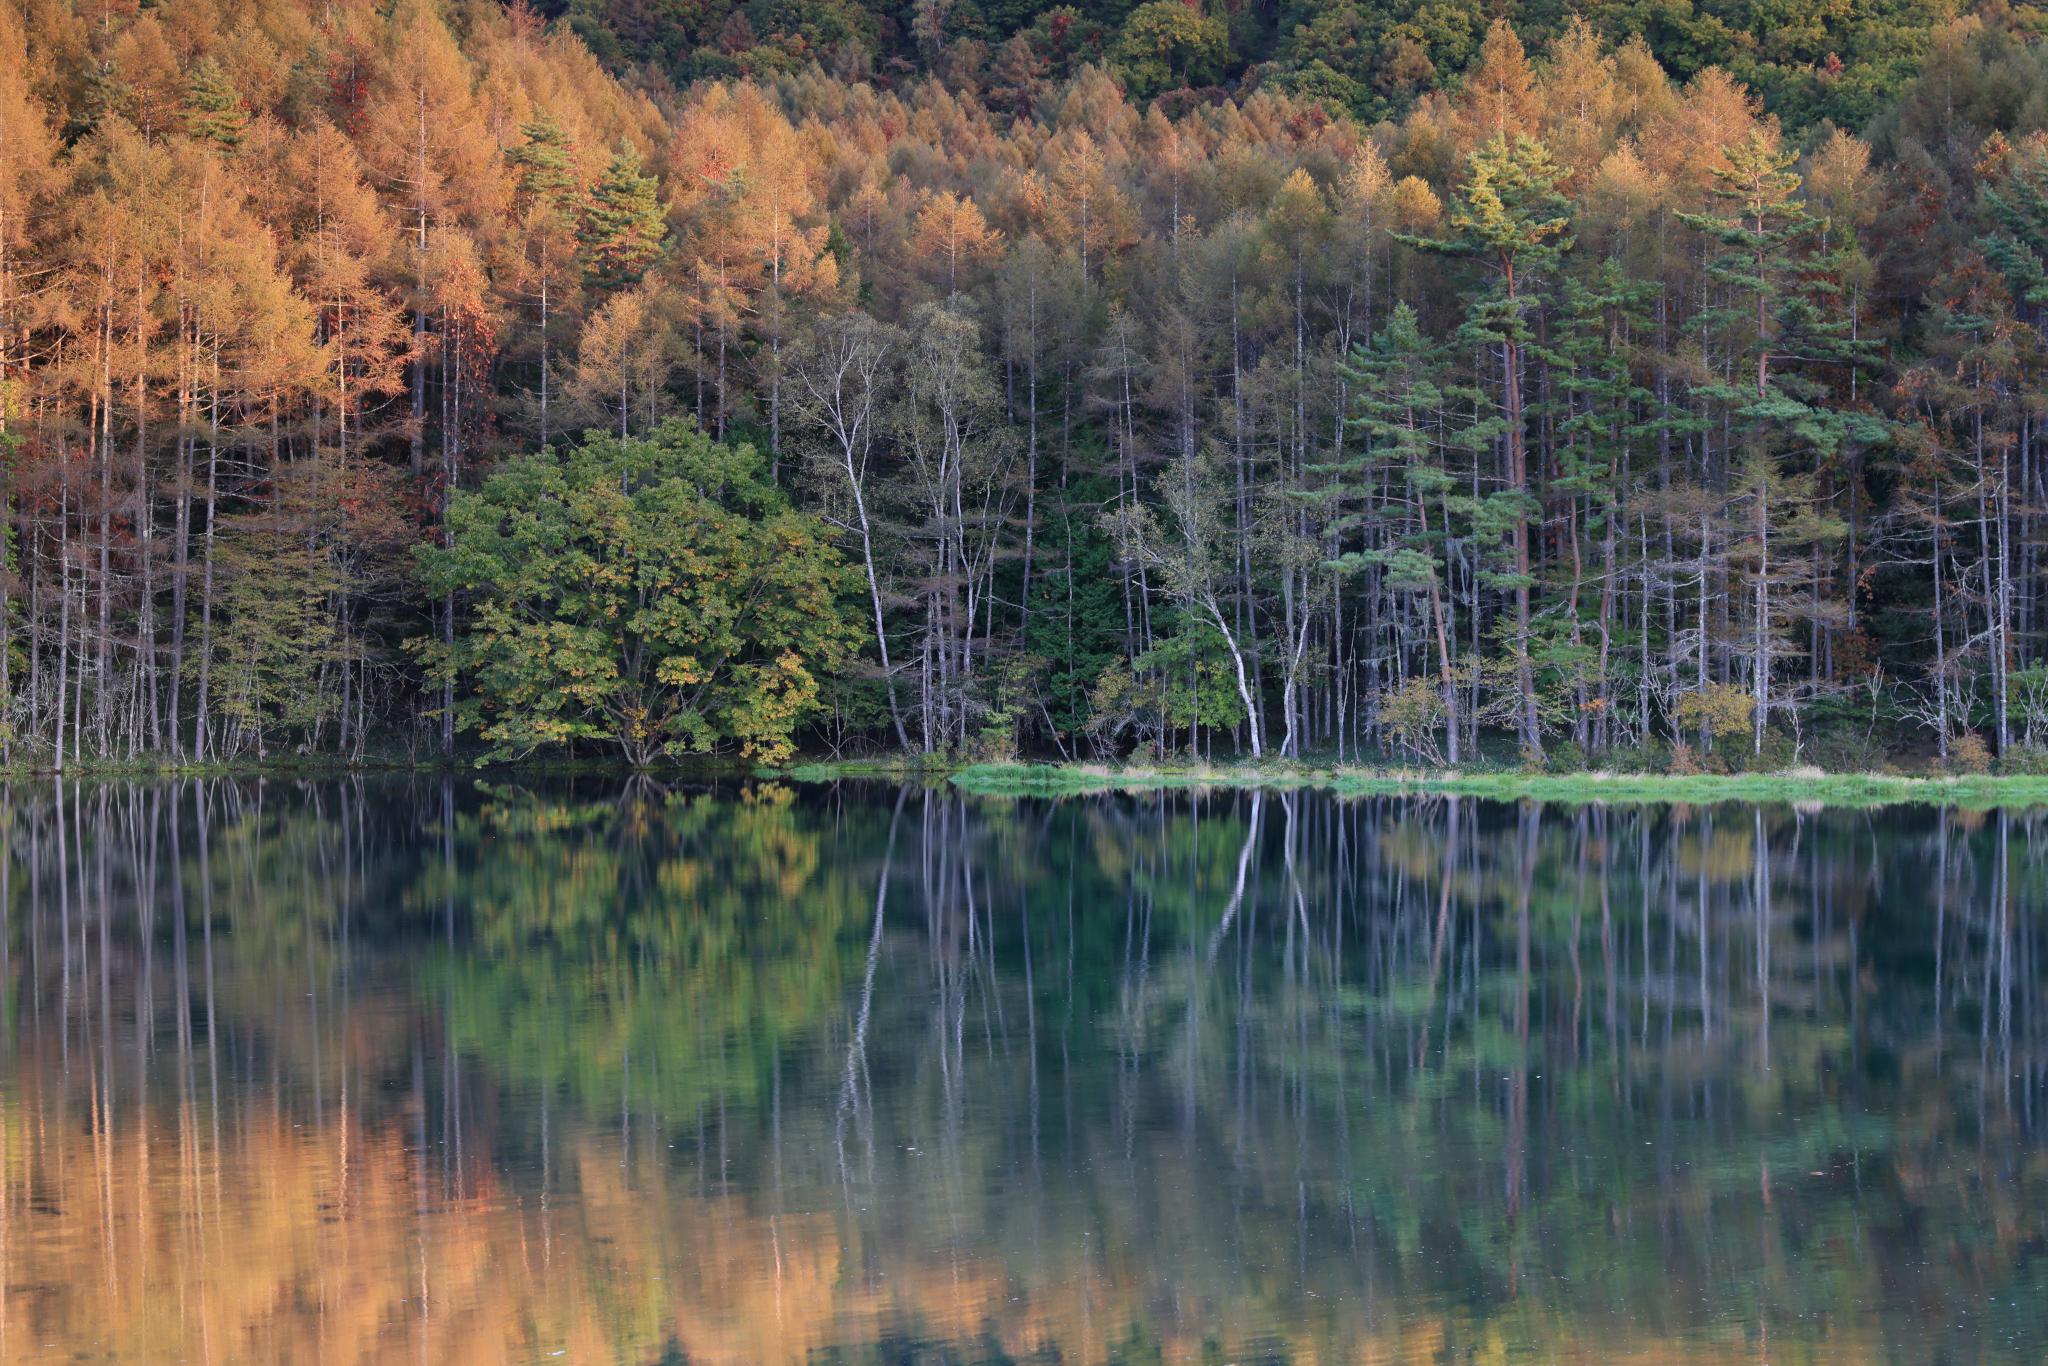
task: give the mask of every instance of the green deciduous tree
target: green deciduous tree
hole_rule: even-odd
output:
[[[838,667],[859,637],[842,602],[852,584],[817,522],[790,509],[751,447],[719,445],[686,424],[672,421],[642,440],[591,435],[573,451],[517,457],[449,507],[449,546],[422,549],[421,570],[434,592],[470,595],[471,626],[450,645],[422,647],[433,671],[469,680],[472,690],[459,704],[460,721],[502,757],[585,741],[611,745],[636,766],[664,757],[734,750],[756,758],[788,754],[795,729],[818,703],[818,676]]]
[[[1205,86],[1220,78],[1229,47],[1229,33],[1224,23],[1178,0],[1153,0],[1134,9],[1126,21],[1116,44],[1116,57],[1135,97],[1146,98],[1183,85]]]

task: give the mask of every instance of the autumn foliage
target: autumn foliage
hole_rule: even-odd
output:
[[[901,31],[859,5],[711,7],[628,32],[617,12],[463,3],[27,4],[0,4],[0,449],[7,466],[0,632],[0,736],[9,763],[455,750],[483,695],[455,659],[487,608],[467,583],[421,576],[419,548],[447,548],[453,510],[507,460],[554,459],[593,431],[631,442],[677,420],[763,453],[767,479],[835,541],[862,649],[823,675],[788,740],[990,754],[1163,751],[1628,760],[1704,743],[1714,763],[1871,762],[1981,733],[1999,761],[2042,741],[2044,462],[2038,408],[2048,270],[2048,154],[2037,105],[2009,95],[2048,78],[2031,8],[1913,16],[1887,40],[1856,16],[1750,33],[1730,6],[1642,26],[1616,7],[1488,24],[1459,6],[1316,5],[1261,33],[1215,5],[1051,10],[1024,23],[927,6]],[[1699,733],[1690,701],[1732,688],[1751,699],[1748,735]]]

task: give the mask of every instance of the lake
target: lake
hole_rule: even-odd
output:
[[[2047,813],[1752,807],[1591,807],[1221,791],[1015,802],[920,787],[432,778],[13,787],[5,793],[0,940],[0,1360],[717,1362],[721,1363],[1960,1362],[2048,1358]]]

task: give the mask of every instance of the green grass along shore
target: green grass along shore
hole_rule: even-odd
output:
[[[1769,802],[1864,808],[1911,803],[1978,809],[2048,807],[2048,776],[1830,774],[1811,767],[1771,773],[1687,776],[1596,772],[1545,774],[1506,770],[1441,770],[1281,764],[1162,765],[1067,763],[987,763],[959,766],[898,757],[838,761],[807,761],[752,768],[754,776],[804,782],[867,778],[947,783],[974,795],[1054,797],[1185,788],[1247,788],[1326,791],[1341,796],[1451,794],[1506,800],[1531,799],[1557,803],[1678,804]],[[61,776],[91,782],[213,778],[317,779],[378,772],[449,771],[446,765],[395,760],[351,764],[322,756],[281,758],[203,764],[152,762],[81,763]],[[537,772],[630,772],[608,762],[540,762],[508,767]],[[680,773],[745,775],[747,768],[719,764],[706,768],[683,764]],[[0,780],[52,780],[54,772],[0,769]],[[485,772],[457,762],[453,772]]]
[[[1302,766],[1118,766],[1083,764],[982,764],[951,768],[888,760],[798,764],[764,772],[798,781],[822,782],[845,778],[942,779],[972,794],[1006,796],[1056,796],[1206,787],[1250,787],[1283,790],[1313,789],[1349,796],[1442,793],[1508,800],[1529,799],[1565,803],[1697,804],[1729,801],[1810,803],[1848,808],[1913,803],[1980,808],[2048,805],[2048,777],[1967,775],[1914,777],[1883,774],[1831,774],[1808,768],[1758,774],[1682,776],[1597,773],[1554,775],[1506,771],[1408,770]]]

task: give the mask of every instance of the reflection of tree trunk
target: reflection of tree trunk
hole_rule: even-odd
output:
[[[1512,1218],[1520,1215],[1525,1198],[1530,1028],[1531,950],[1530,902],[1541,808],[1526,802],[1521,810],[1516,872],[1517,976],[1514,1015],[1516,1061],[1511,1080],[1505,1185],[1507,1214]]]
[[[1698,997],[1703,1038],[1711,1039],[1712,1034],[1709,986],[1710,949],[1708,907],[1708,863],[1706,855],[1713,839],[1713,821],[1710,813],[1703,820],[1700,838],[1701,857],[1696,882],[1696,911],[1698,950]]]
[[[2010,808],[2000,807],[1997,816],[1997,851],[1994,878],[1997,937],[1997,1012],[1999,1024],[1999,1070],[2004,1103],[2009,1113],[2012,1103],[2012,998],[2013,994],[2011,888],[2011,838],[2012,820]]]
[[[1761,1071],[1770,1071],[1771,979],[1771,890],[1770,851],[1760,806],[1753,811],[1753,897],[1756,966],[1761,1024],[1758,1039],[1758,1062]]]
[[[1618,1098],[1620,1093],[1621,1038],[1618,1011],[1618,969],[1610,891],[1614,844],[1610,834],[1608,813],[1603,809],[1596,814],[1600,853],[1598,876],[1601,923],[1601,948],[1605,1009],[1605,1026],[1610,1057],[1610,1094]]]
[[[1933,961],[1933,997],[1934,1065],[1937,1078],[1942,1075],[1945,1037],[1944,993],[1945,940],[1947,897],[1949,880],[1950,807],[1939,807],[1937,821],[1936,920]]]
[[[1206,956],[1209,962],[1213,961],[1244,899],[1249,866],[1257,842],[1264,794],[1256,790],[1252,793],[1250,818],[1245,838],[1241,847],[1233,893],[1209,941]]]
[[[861,999],[848,1049],[835,1118],[834,1142],[843,1187],[848,1184],[845,1151],[845,1130],[850,1113],[858,1111],[861,1080],[866,1074],[865,1042],[871,1014],[874,981],[884,923],[887,892],[893,868],[893,857],[899,823],[908,791],[908,787],[900,789],[892,816],[882,867],[877,879],[874,919],[866,958]]]
[[[1431,1022],[1448,936],[1459,840],[1460,798],[1454,795],[1445,798],[1447,805],[1447,824],[1443,847],[1437,917],[1432,939],[1428,983],[1415,1057],[1416,1066],[1420,1069],[1428,1056]]]

